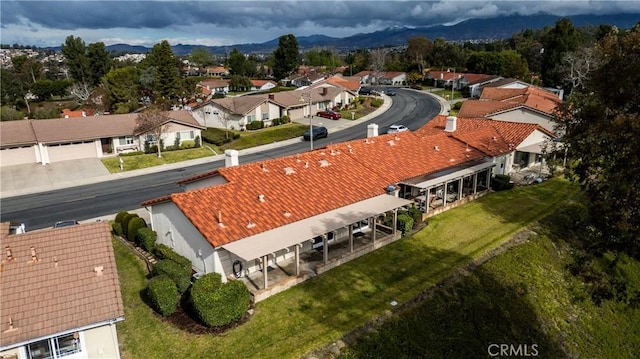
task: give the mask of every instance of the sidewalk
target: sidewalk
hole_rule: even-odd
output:
[[[2,168],[0,182],[0,198],[5,198],[54,190],[126,178],[153,173],[224,160],[224,154],[216,155],[192,160],[118,173],[109,173],[98,159],[87,159],[52,163],[48,165],[33,164],[13,166]],[[328,130],[330,134],[366,121],[387,111],[392,103],[392,98],[385,95],[384,104],[377,110],[357,120],[331,120],[315,116],[311,119],[314,125],[323,124]],[[294,138],[287,140],[246,149],[239,151],[240,156],[259,152],[300,142],[302,138]],[[309,124],[308,118],[295,121],[304,124]],[[446,106],[442,101],[440,106]]]

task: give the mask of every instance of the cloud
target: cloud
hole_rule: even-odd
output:
[[[526,15],[544,12],[562,16],[587,13],[640,12],[636,1],[573,1],[569,0],[541,1],[524,0],[518,1],[480,1],[476,0],[404,1],[395,0],[343,1],[95,1],[3,1],[0,17],[2,43],[30,41],[35,44],[53,41],[58,46],[69,35],[80,36],[87,42],[101,41],[108,44],[115,39],[128,42],[146,40],[152,44],[169,38],[191,43],[226,45],[242,43],[267,41],[286,33],[293,33],[298,36],[317,34],[341,37],[392,26],[424,26],[457,22],[463,19],[478,17],[487,18],[517,13]]]

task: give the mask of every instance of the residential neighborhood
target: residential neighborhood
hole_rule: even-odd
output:
[[[366,46],[371,33],[348,38],[356,45],[333,47],[331,36],[285,34],[270,42],[231,46],[186,45],[162,39],[150,47],[86,42],[71,34],[57,48],[1,44],[2,81],[0,135],[0,245],[4,251],[0,265],[0,359],[65,358],[291,358],[538,357],[633,358],[638,356],[637,313],[640,261],[637,172],[638,126],[636,93],[640,23],[631,28],[574,26],[566,16],[549,27],[529,29],[490,40],[456,41],[419,35],[403,38],[408,28],[387,28],[377,33],[391,43],[384,46]],[[158,2],[148,13],[160,19],[177,11],[172,2]],[[107,3],[84,9],[88,15],[112,7]],[[209,34],[210,40],[224,42],[219,34]],[[140,26],[141,42],[149,34]],[[185,15],[180,26],[195,19]],[[21,13],[13,4],[6,11]],[[628,80],[612,78],[622,72]]]

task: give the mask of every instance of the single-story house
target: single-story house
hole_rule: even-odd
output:
[[[466,80],[466,84],[462,87],[467,86],[469,87],[469,96],[472,98],[479,98],[483,88],[489,84],[498,81],[502,79],[502,77],[496,75],[474,74],[466,74],[463,76]]]
[[[267,91],[276,87],[277,83],[271,80],[256,80],[252,79],[251,82],[252,84],[251,91]]]
[[[0,358],[120,358],[116,327],[116,323],[124,320],[124,311],[109,224],[103,221],[60,228],[54,228],[18,234],[9,234],[9,223],[4,222],[0,227],[0,244],[4,251],[0,275],[2,320],[0,330]]]
[[[137,114],[124,114],[61,119],[4,121],[0,123],[0,166],[7,166],[34,163],[40,163],[44,165],[53,162],[86,158],[99,158],[128,151],[143,150],[147,134],[135,132]],[[169,118],[167,132],[163,138],[164,145],[169,146],[174,144],[177,137],[181,142],[193,140],[200,135],[204,128],[192,117],[188,111],[168,111]]]
[[[358,78],[361,84],[370,84],[374,82],[375,80],[373,71],[365,70],[363,70],[353,75],[353,77]]]
[[[507,121],[539,124],[550,131],[555,131],[556,124],[555,119],[555,111],[562,102],[557,95],[536,87],[514,88],[484,87],[479,100],[468,100],[463,103],[458,113],[458,117],[483,117]]]
[[[378,84],[383,85],[402,85],[406,84],[406,73],[404,72],[394,72],[388,71],[390,72],[385,72],[381,74],[378,79]]]
[[[236,150],[226,152],[226,166],[209,173],[181,181],[187,191],[143,202],[149,212],[153,228],[159,234],[158,241],[167,245],[191,260],[195,271],[203,273],[218,272],[226,281],[236,278],[248,280],[256,298],[262,298],[273,292],[268,272],[288,265],[288,286],[304,277],[319,273],[400,238],[396,225],[398,211],[413,204],[423,188],[410,180],[435,173],[447,178],[432,180],[431,186],[466,185],[465,198],[448,198],[438,203],[434,198],[430,205],[435,209],[455,205],[484,194],[488,189],[493,162],[489,156],[457,139],[444,133],[420,136],[410,132],[377,136],[377,125],[369,124],[368,138],[330,145],[325,148],[285,157],[240,165]],[[323,254],[316,257],[317,265],[312,268],[303,265],[305,256],[313,256],[320,249]]]
[[[491,157],[495,166],[493,174],[510,174],[541,163],[542,155],[556,135],[539,124],[532,123],[514,122],[484,118],[472,118],[438,115],[415,133],[419,135],[430,135],[444,133],[461,141],[471,148],[476,149]]]
[[[208,76],[221,77],[227,76],[229,75],[229,71],[225,68],[222,66],[209,66],[204,69],[204,73]]]
[[[216,93],[221,94],[227,94],[229,91],[229,80],[212,78],[205,80],[199,82],[196,86],[200,88],[203,93],[207,96],[210,96]]]

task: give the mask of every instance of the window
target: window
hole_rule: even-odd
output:
[[[191,140],[195,138],[195,134],[194,131],[181,131],[176,133],[176,136],[178,140]]]
[[[247,115],[247,123],[250,123],[256,120],[256,118],[255,114],[251,114],[253,115]]]
[[[147,134],[145,140],[150,144],[154,144],[158,141],[156,141],[156,136],[153,134]]]
[[[79,332],[74,332],[63,335],[43,340],[27,345],[27,350],[28,358],[33,359],[41,359],[58,358],[81,352],[80,337]]]
[[[269,119],[269,114],[267,113],[263,113],[262,116],[262,120],[265,121]]]
[[[119,137],[119,145],[130,145],[134,143],[134,141],[133,136],[125,136],[123,137]]]

